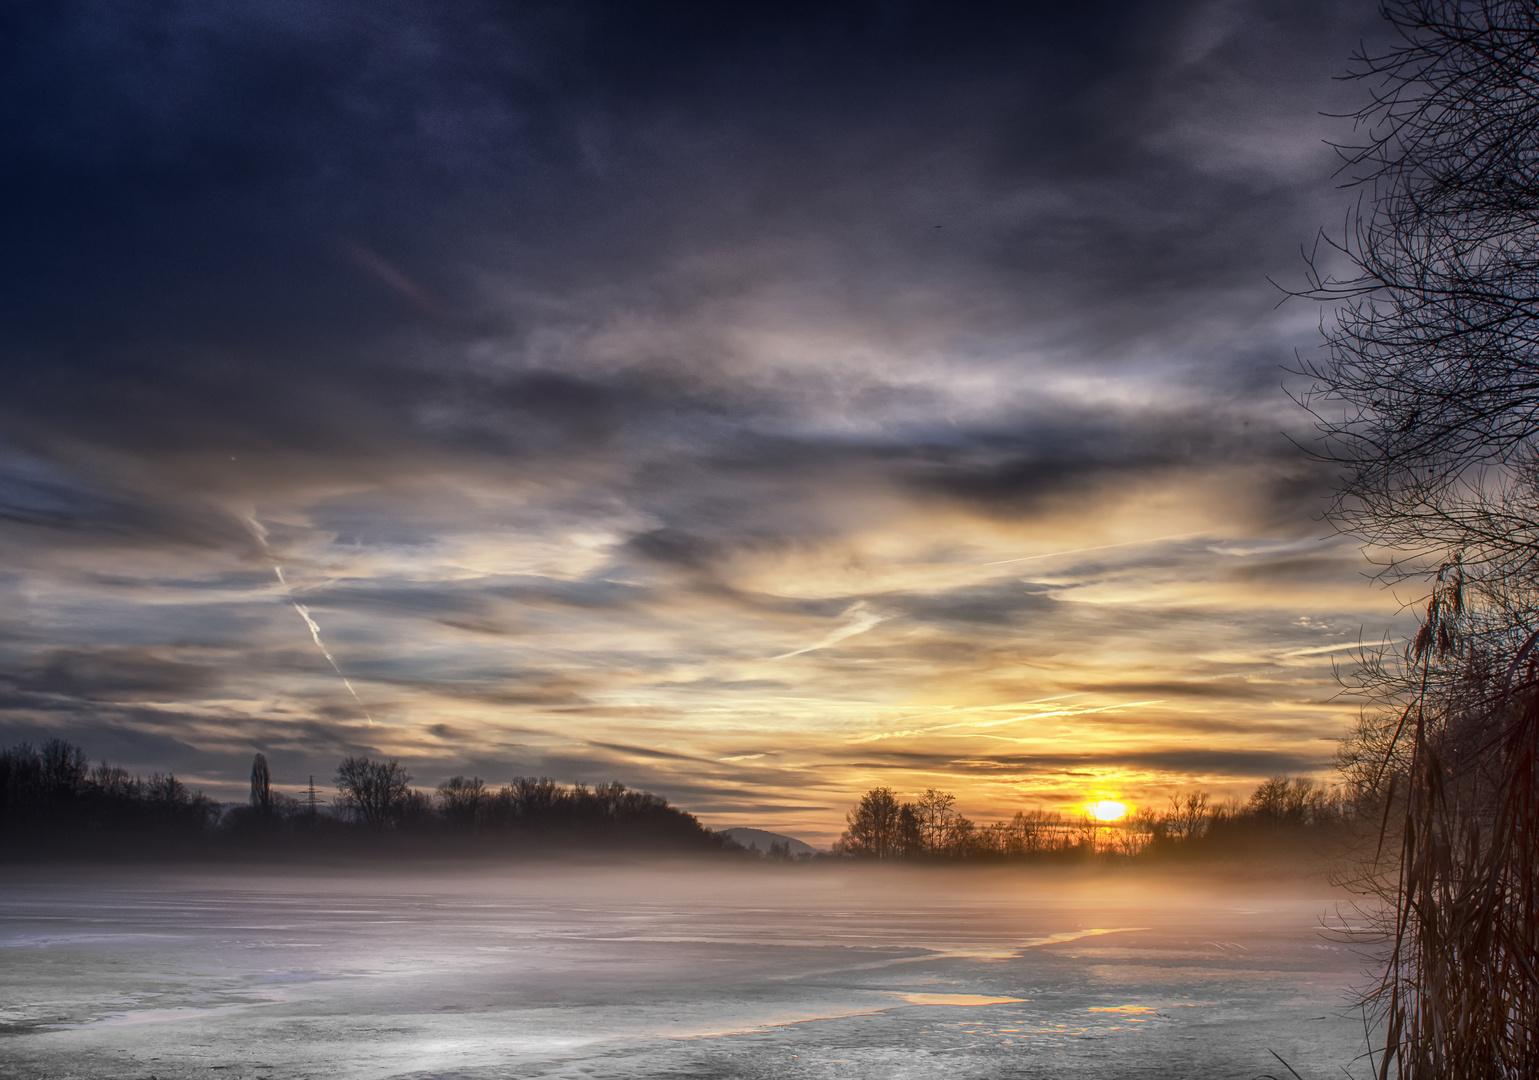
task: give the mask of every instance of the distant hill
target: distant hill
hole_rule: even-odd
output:
[[[792,837],[759,829],[744,827],[736,827],[721,831],[742,847],[768,854],[772,844],[786,844],[791,855],[812,854],[817,850],[802,841]]]

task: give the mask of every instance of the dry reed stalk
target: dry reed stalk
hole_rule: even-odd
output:
[[[1453,624],[1460,612],[1459,583],[1455,575],[1436,590],[1411,655],[1420,668],[1419,690],[1401,717],[1395,739],[1409,726],[1412,745],[1399,806],[1398,874],[1384,898],[1393,918],[1388,930],[1389,954],[1381,981],[1369,997],[1384,1024],[1384,1052],[1377,1071],[1382,1080],[1515,1080],[1539,1076],[1539,683],[1532,665],[1524,682],[1511,686],[1511,676],[1539,639],[1533,635],[1494,694],[1490,672],[1467,679],[1462,693],[1432,692],[1431,661],[1454,650]]]

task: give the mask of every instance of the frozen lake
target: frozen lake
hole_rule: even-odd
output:
[[[357,869],[235,868],[4,868],[0,913],[0,1074],[19,1077],[132,1078],[639,1078],[1220,1078],[1288,1077],[1274,1050],[1306,1078],[1366,1074],[1361,1024],[1348,1007],[1345,987],[1361,982],[1362,960],[1318,929],[1341,898],[1324,886],[1243,889],[1114,873],[915,871],[819,866],[696,866]]]

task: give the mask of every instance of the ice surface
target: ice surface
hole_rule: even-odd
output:
[[[1270,1050],[1307,1078],[1343,1075],[1364,1041],[1345,989],[1361,979],[1361,958],[1321,934],[1320,923],[1340,899],[1324,887],[1234,888],[1118,874],[936,872],[793,865],[732,870],[685,864],[661,867],[546,866],[374,868],[8,869],[0,893],[0,1074],[8,1077],[311,1078],[451,1077],[678,1078],[1206,1078],[1287,1075]]]

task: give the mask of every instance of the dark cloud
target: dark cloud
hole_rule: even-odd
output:
[[[116,702],[175,699],[200,694],[220,682],[219,672],[213,668],[171,660],[145,649],[105,649],[87,652],[57,650],[45,654],[12,676],[13,683],[20,691]]]
[[[938,594],[904,597],[884,597],[884,604],[897,608],[907,616],[925,622],[954,622],[995,626],[1006,626],[1023,619],[1041,615],[1056,606],[1049,589],[1031,582],[1010,582],[987,586],[976,586],[951,590]]]
[[[694,755],[681,754],[639,746],[598,742],[589,744],[602,749],[607,749],[628,756],[676,761],[702,762],[706,760]]]
[[[580,680],[539,674],[521,680],[517,676],[500,673],[490,685],[473,679],[447,677],[434,680],[420,679],[393,679],[388,675],[374,675],[374,681],[387,684],[393,682],[441,695],[447,698],[469,701],[491,706],[515,707],[526,706],[564,707],[580,706],[588,701],[584,691],[591,689],[591,683]]]
[[[1236,580],[1248,583],[1302,584],[1339,581],[1350,574],[1364,572],[1364,561],[1355,552],[1330,558],[1304,556],[1289,558],[1256,560],[1234,569],[1233,575]]]
[[[719,544],[679,529],[662,528],[635,535],[628,542],[629,547],[643,557],[660,562],[690,567],[698,567],[708,564],[720,551]]]
[[[62,727],[20,723],[8,719],[0,724],[0,743],[8,746],[29,741],[34,747],[49,738],[63,737],[80,745],[93,760],[107,760],[141,773],[164,772],[188,773],[213,762],[222,762],[224,754],[211,754],[173,736],[114,725],[74,725]]]
[[[1090,494],[1085,488],[1114,478],[1127,481],[1179,467],[1227,464],[1236,460],[1257,466],[1277,457],[1296,458],[1296,451],[1281,440],[1259,448],[1241,431],[1242,416],[1230,416],[1217,423],[1211,415],[1166,416],[1104,408],[1077,416],[1064,414],[1061,405],[1046,417],[1027,413],[1012,418],[1017,433],[981,432],[961,445],[928,447],[902,470],[916,487],[965,500],[992,514],[1019,514],[1043,500],[1075,492]]]

